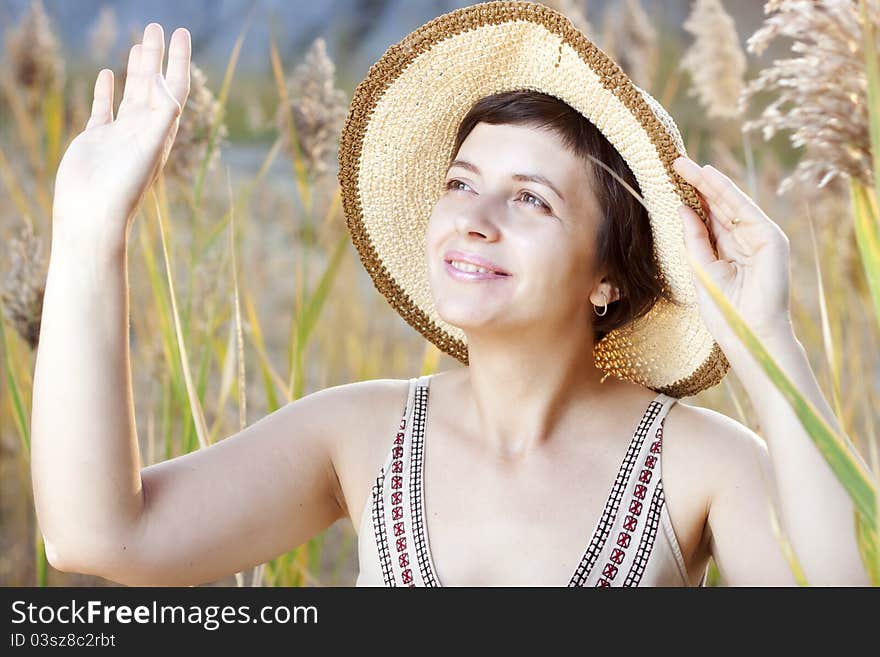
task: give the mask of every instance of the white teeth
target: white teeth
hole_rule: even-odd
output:
[[[451,263],[453,267],[459,270],[467,272],[494,273],[493,271],[485,268],[473,265],[469,263],[465,263],[458,261],[453,260]]]

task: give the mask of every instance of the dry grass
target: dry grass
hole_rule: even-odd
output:
[[[143,465],[176,456],[233,433],[293,398],[341,382],[384,377],[405,378],[456,364],[417,336],[374,289],[346,236],[335,181],[329,171],[346,96],[334,83],[335,68],[322,42],[316,41],[303,62],[284,63],[273,48],[266,62],[274,67],[258,94],[243,92],[245,81],[235,78],[235,50],[222,83],[204,80],[183,116],[201,120],[187,133],[164,178],[134,224],[129,245],[133,385]],[[768,135],[780,130],[803,138],[805,151],[795,175],[777,141],[752,146],[741,135],[743,106],[733,112],[731,100],[743,74],[733,27],[718,11],[718,2],[697,2],[704,14],[692,18],[693,42],[670,43],[636,0],[627,0],[620,11],[601,16],[601,46],[678,118],[691,156],[728,172],[792,238],[794,322],[822,385],[850,436],[861,436],[860,450],[867,455],[875,436],[870,409],[876,409],[880,342],[855,238],[847,187],[831,177],[873,175],[864,102],[857,57],[832,35],[852,33],[839,8],[826,16],[816,7],[812,14],[779,12],[749,43],[753,54],[777,34],[813,33],[800,61],[758,73],[753,84],[778,100],[789,94],[791,115],[778,103],[758,121]],[[49,253],[52,174],[65,145],[84,126],[91,80],[64,80],[60,48],[37,4],[18,30],[41,45],[28,54],[12,45],[0,75],[5,80],[0,105],[11,121],[0,133],[0,187],[12,202],[0,204],[1,271],[5,314],[0,398],[0,585],[104,585],[103,580],[48,570],[37,545],[28,469],[27,426],[34,344],[38,330],[43,254]],[[341,521],[320,537],[255,571],[219,583],[282,585],[353,583],[357,563],[351,524]],[[245,150],[248,144],[225,145],[223,125],[235,108],[242,108],[274,138],[252,165],[234,166],[228,156]],[[732,377],[694,399],[759,430],[739,381]],[[658,47],[669,61],[680,61],[689,48],[694,60],[716,57],[721,79],[702,78],[695,66],[689,80],[658,60]],[[586,6],[575,2],[555,3],[579,20],[586,21]],[[722,116],[733,129],[719,130],[707,114]],[[169,290],[173,281],[180,327],[177,331]],[[821,66],[809,59],[817,48],[827,55]],[[237,47],[257,48],[243,36]],[[706,111],[692,111],[696,95]],[[710,570],[710,584],[719,583],[717,570]],[[165,271],[163,237],[171,269]],[[253,99],[273,99],[271,109]]]

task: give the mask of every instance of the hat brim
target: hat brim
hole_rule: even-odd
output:
[[[696,190],[672,169],[672,162],[686,151],[677,127],[659,103],[631,82],[619,67],[564,16],[544,6],[525,2],[490,2],[457,10],[432,20],[389,48],[357,87],[340,140],[339,171],[343,205],[351,237],[374,284],[403,318],[437,347],[467,365],[467,348],[465,332],[441,319],[435,309],[429,283],[425,250],[425,230],[433,207],[439,197],[458,126],[475,102],[487,95],[529,88],[561,99],[589,119],[621,154],[634,174],[648,210],[661,277],[676,303],[660,299],[646,315],[606,335],[594,348],[597,368],[675,397],[691,395],[720,383],[730,366],[701,319],[684,243],[683,226],[676,208],[684,202],[707,221]]]

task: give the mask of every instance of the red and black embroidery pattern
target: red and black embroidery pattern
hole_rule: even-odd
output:
[[[403,584],[413,586],[412,572],[409,568],[409,554],[407,546],[403,505],[402,476],[406,419],[405,411],[392,447],[391,474],[391,496],[395,552],[400,567],[404,569],[402,573]],[[382,570],[386,585],[397,586],[393,573],[386,526],[383,495],[385,480],[385,473],[383,467],[373,489],[373,512],[374,532],[378,546]]]
[[[659,415],[667,405],[663,396],[652,401],[642,417],[630,443],[588,547],[567,586],[638,586],[644,575],[656,538],[665,500],[659,467],[664,417],[659,420],[653,442],[645,444]],[[384,583],[389,586],[441,586],[433,567],[426,527],[423,490],[425,429],[428,399],[427,381],[420,379],[410,390],[411,409],[405,408],[391,451],[374,484],[372,494],[372,516],[374,533]],[[602,567],[594,576],[590,576],[594,567]]]
[[[411,474],[410,479],[411,514],[413,525],[413,534],[417,559],[420,573],[425,586],[439,586],[438,582],[431,567],[428,551],[422,501],[423,463],[423,457],[428,391],[428,387],[420,386],[416,390],[412,430]]]
[[[656,440],[651,444],[649,454],[645,456],[642,468],[638,475],[638,482],[635,486],[617,540],[617,546],[613,548],[602,570],[602,576],[597,580],[596,587],[610,587],[626,557],[626,552],[641,520],[644,524],[640,540],[631,565],[623,582],[622,586],[638,586],[651,553],[660,519],[660,514],[664,500],[662,482],[658,476],[648,512],[642,516],[646,494],[661,452],[664,417],[660,422],[655,436]]]
[[[646,526],[642,536],[631,567],[624,582],[624,586],[638,586],[644,572],[655,541],[660,520],[661,509],[664,503],[664,496],[662,481],[658,481],[651,503],[645,519]]]
[[[588,578],[599,555],[603,549],[617,517],[618,509],[638,455],[651,426],[662,407],[659,402],[653,401],[643,416],[631,442],[625,458],[619,470],[612,489],[591,542],[569,583],[569,587],[583,586]],[[613,563],[605,565],[604,571],[616,573],[616,567]],[[629,542],[629,538],[622,535],[618,537],[618,546],[623,541]]]

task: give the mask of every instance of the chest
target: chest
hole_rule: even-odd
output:
[[[608,427],[579,428],[568,436],[561,436],[536,454],[514,466],[498,459],[468,437],[467,428],[456,425],[455,415],[431,412],[416,432],[422,439],[410,439],[406,446],[416,448],[403,454],[404,505],[409,494],[417,500],[422,531],[409,540],[418,545],[425,560],[429,555],[437,578],[442,585],[490,586],[501,584],[519,586],[565,586],[582,567],[608,517],[609,499],[617,497],[625,508],[622,483],[639,474],[625,471],[637,444],[631,432],[614,422]],[[662,473],[665,498],[664,506],[691,583],[697,584],[709,558],[703,541],[705,520],[705,487],[697,475],[699,468],[689,467],[681,443],[667,430],[663,436]],[[664,422],[677,413],[674,405]],[[658,453],[656,475],[661,475]],[[390,442],[384,441],[386,453]]]
[[[614,507],[621,522],[632,512],[634,523],[649,523],[664,524],[672,527],[676,548],[667,543],[663,526],[656,526],[656,552],[679,549],[691,584],[698,584],[708,558],[703,541],[705,514],[703,484],[691,468],[681,466],[681,444],[661,433],[663,443],[676,443],[667,450],[676,459],[661,476],[661,452],[651,453],[656,435],[647,435],[644,441],[623,432],[603,432],[603,437],[579,433],[561,437],[518,467],[509,467],[481,450],[476,442],[467,440],[465,430],[444,418],[453,417],[434,415],[426,424],[421,471],[421,480],[414,483],[422,490],[426,542],[439,581],[445,585],[493,586],[500,582],[516,586],[565,586],[579,570],[584,568],[603,540],[603,530]],[[651,472],[663,477],[663,505],[651,507],[651,499],[636,498],[629,483],[656,493],[656,486],[638,485],[645,460],[653,458]],[[606,537],[612,543],[618,535],[616,531]],[[635,537],[648,535],[636,527]]]
[[[445,426],[434,426],[430,441],[426,442],[422,481],[427,538],[438,578],[445,585],[492,586],[502,582],[514,586],[566,586],[583,559],[596,531],[627,446],[618,444],[619,449],[551,450],[518,468],[503,467],[473,447],[465,444]]]

